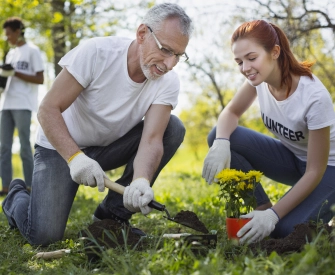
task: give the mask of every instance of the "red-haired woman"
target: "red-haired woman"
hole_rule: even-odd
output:
[[[278,182],[292,186],[288,193],[273,206],[260,183],[256,189],[257,206],[254,211],[244,216],[253,219],[238,232],[238,236],[242,236],[240,243],[258,241],[270,235],[275,238],[282,238],[292,232],[295,225],[311,220],[329,222],[333,216],[331,205],[335,203],[335,116],[333,104],[329,93],[323,84],[311,71],[312,62],[298,62],[291,51],[287,37],[279,27],[263,20],[256,20],[240,25],[232,35],[231,44],[236,63],[246,79],[243,85],[219,116],[216,128],[212,130],[208,137],[210,149],[205,159],[202,175],[210,185],[216,174],[224,168],[232,168],[244,171],[255,170],[263,172],[266,177]],[[237,125],[239,118],[250,106],[258,96],[262,119],[265,125],[276,138],[265,135]]]

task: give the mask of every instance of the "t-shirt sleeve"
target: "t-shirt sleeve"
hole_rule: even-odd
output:
[[[96,63],[97,50],[96,45],[94,39],[90,39],[79,45],[70,51],[60,60],[58,64],[63,68],[65,67],[72,76],[85,88],[91,83],[93,76]]]
[[[171,71],[171,72],[165,75],[166,79],[164,79],[164,85],[156,98],[152,104],[154,104],[171,105],[174,110],[178,103],[178,98],[180,87],[180,82],[178,76],[175,72]]]
[[[32,55],[32,62],[33,68],[32,68],[35,73],[39,72],[44,71],[44,64],[43,62],[41,53],[39,49],[37,48],[33,50]]]
[[[311,95],[310,100],[310,106],[307,111],[306,116],[308,128],[310,130],[315,130],[330,126],[335,123],[335,115],[334,108],[331,97],[329,93],[326,89],[322,89],[315,92]]]

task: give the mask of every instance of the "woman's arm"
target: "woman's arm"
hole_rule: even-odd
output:
[[[236,128],[238,124],[238,121],[240,117],[250,106],[253,102],[257,96],[256,91],[256,87],[251,86],[246,80],[233,98],[227,105],[223,110],[219,116],[218,120],[216,133],[216,137],[221,138],[229,138],[231,134]]]

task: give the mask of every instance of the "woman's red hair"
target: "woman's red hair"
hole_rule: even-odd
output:
[[[292,52],[290,48],[289,42],[284,32],[277,26],[275,24],[269,23],[263,20],[255,20],[248,22],[244,23],[237,28],[233,34],[231,38],[231,45],[235,42],[240,39],[249,38],[247,39],[252,39],[257,43],[263,47],[266,51],[270,53],[273,48],[276,44],[280,46],[281,51],[278,59],[279,65],[281,72],[281,88],[283,85],[287,86],[287,98],[292,86],[292,75],[303,76],[307,76],[312,79],[313,79],[312,73],[310,67],[315,63],[310,61],[299,62],[295,57]]]

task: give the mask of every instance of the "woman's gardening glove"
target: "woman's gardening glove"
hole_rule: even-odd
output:
[[[98,190],[101,192],[105,191],[104,178],[107,177],[98,162],[88,157],[81,151],[73,155],[68,161],[68,165],[70,169],[70,173],[73,181],[79,184],[84,184],[82,185],[94,187],[98,185]]]
[[[137,178],[128,186],[125,189],[123,197],[123,201],[124,205],[129,211],[134,212],[142,212],[143,215],[146,215],[150,213],[152,209],[148,205],[154,198],[154,193],[151,187],[150,188],[150,183],[147,179],[143,178]]]
[[[226,139],[216,139],[213,144],[208,153],[205,159],[202,173],[202,177],[205,179],[208,184],[212,184],[215,176],[222,170],[225,168],[230,168],[231,155],[230,148],[230,141]]]
[[[249,244],[255,242],[260,241],[264,238],[270,235],[270,233],[275,229],[275,225],[279,222],[279,217],[274,210],[271,208],[264,211],[253,211],[248,214],[239,216],[242,218],[253,218],[237,232],[237,237],[241,237],[239,241],[242,244],[246,242]]]

